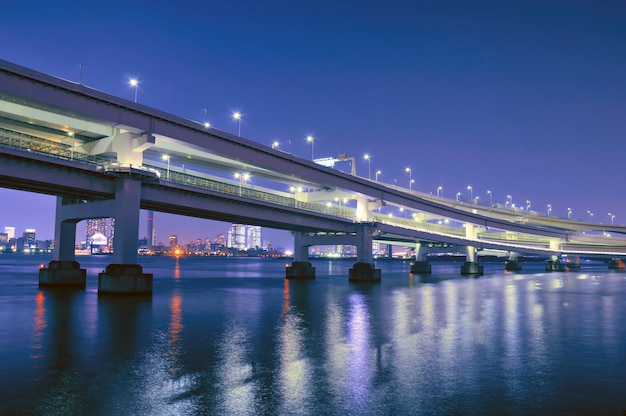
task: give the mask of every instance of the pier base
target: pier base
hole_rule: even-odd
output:
[[[353,266],[349,271],[349,281],[356,282],[376,282],[381,280],[381,269],[376,269],[374,265],[370,263],[360,262],[356,262]]]
[[[483,273],[484,267],[476,262],[470,262],[466,261],[461,267],[461,274],[464,275],[482,275]]]
[[[136,264],[111,264],[106,267],[106,271],[98,274],[98,288],[99,294],[141,295],[151,294],[152,290],[153,274],[143,273],[141,265]]]
[[[75,261],[64,261],[54,260],[49,263],[47,268],[42,266],[39,270],[39,286],[70,287],[81,288],[85,288],[86,284],[86,269],[81,269],[79,263]]]
[[[563,271],[565,270],[565,266],[558,260],[548,260],[546,263],[546,271],[548,272]]]
[[[518,260],[514,260],[510,259],[505,261],[505,270],[510,271],[518,271],[522,270],[522,263]]]
[[[432,273],[432,269],[430,263],[427,261],[416,261],[411,264],[410,271],[410,273],[415,274],[430,274]]]
[[[315,267],[312,266],[310,262],[306,261],[305,262],[299,261],[294,261],[291,265],[286,267],[286,279],[315,279]]]

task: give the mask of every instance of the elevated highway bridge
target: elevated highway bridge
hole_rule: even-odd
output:
[[[113,265],[136,265],[139,210],[144,209],[210,219],[251,224],[294,231],[295,262],[305,263],[309,246],[320,244],[351,244],[357,246],[358,263],[372,264],[372,241],[410,245],[417,248],[418,258],[427,252],[424,242],[442,242],[466,248],[468,263],[476,263],[476,250],[487,249],[509,253],[559,256],[563,254],[615,257],[626,256],[626,226],[595,224],[539,215],[529,212],[467,203],[434,196],[345,173],[198,123],[0,60],[0,186],[55,195],[57,200],[54,262],[60,269],[75,261],[73,252],[76,222],[87,218],[114,217],[116,221]],[[380,214],[377,210],[383,206],[393,206],[403,210],[407,218]]]

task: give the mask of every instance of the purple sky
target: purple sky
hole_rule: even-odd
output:
[[[12,0],[3,3],[0,58],[62,78],[78,81],[82,63],[84,84],[132,100],[129,77],[139,78],[138,102],[181,116],[203,122],[206,107],[209,121],[218,129],[236,133],[232,111],[242,111],[241,136],[269,145],[276,140],[299,156],[310,158],[311,147],[304,139],[309,133],[315,137],[315,157],[334,156],[343,152],[358,159],[357,174],[368,176],[364,153],[371,154],[371,170],[382,170],[381,180],[408,186],[406,167],[411,167],[416,190],[435,193],[440,185],[448,197],[473,187],[473,195],[487,201],[489,189],[495,202],[504,203],[508,194],[518,206],[530,201],[533,209],[544,212],[551,203],[553,215],[566,216],[567,208],[572,208],[574,218],[588,219],[588,209],[596,222],[610,222],[608,212],[615,214],[615,223],[626,223],[626,206],[623,194],[626,135],[626,5],[623,1],[409,1],[373,2],[232,1],[124,2],[116,0],[95,3]],[[24,228],[37,228],[39,238],[53,237],[54,198],[0,189],[0,227],[12,225],[20,235]],[[228,224],[156,214],[157,239],[165,241],[175,232],[183,243],[196,237],[212,237],[228,228]],[[264,238],[285,246],[293,244],[287,232],[264,234]]]

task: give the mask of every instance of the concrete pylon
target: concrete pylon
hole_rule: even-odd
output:
[[[53,260],[49,262],[48,267],[42,265],[39,270],[39,286],[75,288],[85,288],[86,284],[86,269],[80,268],[80,264],[75,261],[75,246],[76,224],[79,220],[72,213],[71,204],[72,200],[59,196],[57,198],[55,216],[55,245],[53,253]]]
[[[113,248],[113,263],[107,266],[105,271],[98,274],[98,294],[151,294],[153,275],[144,273],[141,266],[137,263],[137,249],[139,230],[139,218],[141,191],[141,180],[128,175],[122,175],[117,178],[115,197],[113,204],[113,210],[115,221],[115,236]]]
[[[432,268],[429,262],[426,260],[424,250],[422,250],[421,243],[415,243],[415,261],[411,263],[410,269],[410,273],[415,274],[432,274]]]

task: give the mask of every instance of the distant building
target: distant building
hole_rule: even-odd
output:
[[[259,248],[261,247],[261,227],[257,226],[252,226],[240,224],[232,224],[231,228],[228,232],[228,239],[227,246],[230,248],[243,251],[250,249]]]
[[[23,249],[36,249],[37,247],[36,236],[36,230],[34,229],[26,229],[23,233]]]
[[[97,219],[88,219],[86,229],[86,243],[87,247],[97,246],[100,251],[112,251],[113,247],[114,233],[114,224],[115,220],[112,218],[99,218]]]
[[[175,235],[170,235],[169,240],[169,246],[173,248],[178,246],[178,237]]]
[[[14,239],[15,237],[15,227],[6,227],[5,226],[4,231],[7,235],[9,240]]]

